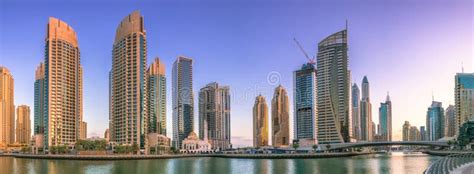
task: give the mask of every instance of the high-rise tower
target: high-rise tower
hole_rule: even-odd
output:
[[[41,134],[45,133],[44,132],[44,127],[45,127],[44,123],[45,115],[44,117],[45,103],[45,91],[45,79],[45,67],[43,63],[40,63],[37,68],[35,73],[34,92],[34,135]]]
[[[372,127],[373,129],[372,120],[372,113],[371,108],[369,88],[369,84],[368,80],[366,76],[364,76],[362,83],[362,96],[360,104],[361,134],[360,140],[365,141],[372,141],[373,137],[373,132]]]
[[[193,81],[193,59],[182,56],[179,56],[176,60],[173,65],[172,74],[172,98],[173,120],[173,144],[176,149],[180,149],[182,147],[181,143],[194,129],[194,120]]]
[[[123,19],[117,27],[115,38],[113,45],[112,58],[112,68],[110,77],[111,89],[111,103],[109,107],[111,112],[110,119],[111,123],[110,128],[111,141],[118,143],[130,145],[136,144],[143,148],[145,144],[147,127],[146,123],[147,113],[147,107],[146,79],[147,45],[146,32],[144,26],[144,19],[138,11],[134,11]]]
[[[279,86],[275,88],[273,97],[271,111],[272,109],[272,118],[271,122],[272,126],[272,146],[277,147],[288,146],[290,141],[289,136],[289,101],[288,96],[286,90],[283,86],[279,85]]]
[[[456,121],[456,135],[459,135],[459,129],[463,123],[470,120],[474,120],[474,73],[457,73],[455,77],[455,106],[456,112],[455,114],[457,118]]]
[[[204,140],[208,140],[211,145],[212,149],[217,150],[223,150],[230,149],[231,145],[230,140],[231,140],[230,107],[230,91],[228,86],[220,86],[218,83],[214,82],[208,84],[204,87],[200,89],[199,96],[199,132],[200,139]]]
[[[76,32],[66,23],[58,19],[50,17],[47,27],[47,32],[45,42],[45,83],[44,120],[44,139],[45,147],[61,145],[73,145],[79,139],[80,129],[80,124],[82,120],[83,98],[82,92],[83,76],[82,66],[80,62],[80,54]]]
[[[455,108],[453,105],[449,105],[446,109],[445,116],[445,136],[450,137],[454,137],[456,132],[457,131],[455,130],[460,128],[456,127],[456,121]]]
[[[147,75],[148,81],[147,85],[148,99],[148,132],[153,133],[157,133],[166,136],[166,92],[165,64],[158,58],[156,58],[153,63],[149,66],[148,71],[148,77]]]
[[[317,69],[317,88],[318,132],[318,140],[320,144],[349,142],[351,137],[350,132],[351,127],[350,118],[351,114],[350,101],[350,82],[348,66],[348,52],[347,29],[345,29],[327,37],[318,44]]]
[[[15,116],[14,95],[14,80],[12,75],[6,67],[0,66],[0,146],[6,146],[15,142]]]
[[[427,112],[427,118],[426,120],[428,141],[435,141],[439,139],[444,137],[445,129],[445,122],[444,109],[441,102],[433,101]]]
[[[302,65],[301,69],[294,72],[294,133],[294,139],[299,140],[303,140],[312,142],[317,143],[317,125],[317,100],[316,102],[317,91],[316,70],[313,64],[307,63]]]
[[[356,83],[354,83],[352,87],[352,93],[351,91],[352,98],[351,96],[352,106],[352,122],[353,136],[356,138],[354,139],[360,140],[360,136],[361,132],[360,127],[361,127],[360,120],[360,90]]]
[[[268,146],[269,137],[268,136],[268,107],[264,96],[260,95],[256,97],[256,98],[253,109],[253,143],[254,147],[259,147]]]
[[[379,120],[380,130],[379,134],[381,135],[382,140],[387,141],[391,141],[392,137],[392,105],[389,94],[387,93],[386,101],[381,103],[380,107],[379,108]]]
[[[16,142],[20,144],[28,144],[30,143],[31,133],[31,128],[30,123],[31,125],[30,116],[30,107],[26,105],[22,105],[18,106],[16,111],[17,115],[16,130]]]

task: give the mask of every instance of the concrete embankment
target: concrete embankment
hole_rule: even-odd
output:
[[[10,156],[18,158],[24,158],[45,159],[80,160],[136,160],[159,159],[185,158],[206,157],[229,158],[252,159],[282,159],[317,158],[326,158],[343,157],[347,157],[361,155],[367,155],[373,153],[351,152],[345,153],[327,153],[305,154],[191,154],[169,155],[42,155],[22,154],[2,155],[5,156]]]
[[[469,154],[474,152],[474,151],[424,151],[423,153],[431,155],[440,156],[445,156],[457,154]]]

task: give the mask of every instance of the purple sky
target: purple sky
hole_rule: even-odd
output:
[[[466,72],[473,72],[473,1],[465,0],[444,2],[419,0],[415,1],[370,1],[360,2],[324,1],[315,3],[307,1],[225,1],[193,1],[189,3],[182,1],[144,1],[138,3],[103,1],[97,4],[93,1],[64,3],[59,1],[51,2],[36,2],[5,0],[0,3],[0,64],[9,68],[15,78],[15,105],[24,104],[33,106],[33,88],[35,67],[44,59],[44,40],[48,17],[53,16],[65,21],[77,31],[84,73],[84,117],[88,124],[88,136],[102,136],[108,125],[108,72],[111,66],[111,53],[115,30],[121,19],[135,10],[140,10],[145,19],[148,43],[148,63],[157,55],[165,61],[168,80],[168,131],[171,138],[171,66],[177,55],[185,55],[194,58],[194,87],[196,97],[198,90],[209,82],[216,81],[223,85],[229,85],[232,92],[232,143],[238,146],[251,145],[252,127],[252,108],[255,96],[262,92],[269,104],[275,86],[266,79],[271,72],[279,74],[280,82],[288,91],[292,102],[292,73],[307,61],[292,40],[295,36],[310,54],[315,54],[317,43],[325,37],[344,28],[346,18],[349,22],[349,55],[353,81],[360,85],[363,76],[367,74],[371,87],[371,97],[374,121],[378,123],[378,108],[389,90],[393,105],[393,132],[395,140],[401,139],[401,128],[404,120],[408,120],[415,126],[425,125],[426,108],[430,105],[433,91],[435,100],[443,102],[444,107],[454,102],[454,74],[461,71],[461,61]]]

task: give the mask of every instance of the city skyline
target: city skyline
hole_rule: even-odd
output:
[[[178,53],[175,55],[169,54],[165,56],[161,56],[160,52],[156,52],[148,57],[149,60],[156,55],[164,57],[165,65],[171,66],[170,62],[178,55],[183,54],[187,55],[190,54],[196,61],[199,66],[195,67],[196,85],[194,85],[193,91],[198,91],[196,90],[205,86],[203,84],[209,81],[223,81],[224,84],[229,84],[232,89],[236,89],[235,99],[236,107],[233,106],[232,114],[237,122],[232,125],[239,125],[243,123],[250,123],[251,119],[251,105],[247,104],[256,96],[255,94],[261,93],[267,98],[271,98],[273,90],[267,83],[267,76],[270,72],[274,71],[278,72],[279,78],[279,82],[288,87],[289,87],[287,91],[292,91],[292,71],[297,70],[300,65],[306,61],[297,48],[292,45],[291,36],[285,36],[287,39],[281,39],[281,41],[287,40],[284,44],[285,48],[285,52],[291,52],[290,56],[278,56],[278,60],[286,59],[287,61],[291,61],[291,66],[287,69],[281,66],[286,66],[285,64],[272,66],[270,69],[265,69],[254,72],[247,75],[243,72],[245,77],[252,77],[248,80],[250,84],[248,83],[234,85],[234,84],[243,82],[238,80],[235,82],[231,79],[235,76],[227,70],[226,73],[215,73],[220,75],[213,75],[213,71],[204,72],[205,67],[213,65],[218,67],[221,63],[223,67],[228,64],[219,61],[218,64],[212,63],[214,61],[206,61],[207,57],[206,54],[201,53],[201,55],[193,56],[197,54],[190,49],[188,51],[177,49],[172,49]],[[382,84],[386,81],[381,81],[380,77],[376,72],[378,71],[366,71],[362,68],[355,68],[350,66],[353,75],[352,82],[358,82],[361,78],[360,74],[366,74],[371,77],[371,92],[377,96],[383,96],[382,98],[378,97],[371,97],[373,103],[382,102],[385,97],[386,91],[391,91],[392,96],[391,97],[393,102],[395,103],[394,108],[393,118],[398,120],[393,122],[394,128],[394,136],[398,133],[399,138],[394,138],[395,140],[400,139],[400,127],[401,120],[409,120],[414,122],[418,126],[423,125],[424,114],[421,114],[417,111],[411,111],[415,113],[417,120],[409,119],[412,117],[411,113],[404,113],[400,110],[410,110],[405,107],[403,107],[406,101],[402,97],[406,97],[410,94],[415,94],[420,93],[404,89],[410,92],[405,95],[401,95],[400,89],[390,86],[385,86]],[[85,75],[83,79],[87,82],[84,85],[85,91],[94,91],[86,94],[84,104],[84,110],[88,112],[84,114],[85,118],[84,120],[94,125],[89,124],[89,132],[91,132],[90,136],[100,136],[109,123],[99,120],[107,120],[108,116],[107,110],[107,95],[105,99],[98,99],[98,101],[94,101],[94,98],[98,91],[105,94],[108,89],[107,84],[107,80],[102,79],[99,83],[101,84],[91,83],[91,80],[96,80],[94,72],[99,72],[96,70],[90,70],[93,68],[99,68],[94,66],[89,67],[83,66],[91,71],[84,71]],[[15,89],[21,89],[19,90],[15,90],[15,105],[24,104],[31,106],[33,106],[33,91],[34,75],[35,68],[40,61],[36,59],[29,58],[27,62],[24,60],[28,66],[24,67],[16,67],[20,64],[14,60],[16,56],[9,57],[12,52],[6,44],[7,43],[2,39],[1,46],[5,52],[0,53],[1,59],[0,64],[6,66],[13,72],[17,72],[25,70],[26,73],[18,73],[18,76],[13,73],[12,74],[15,80],[20,80],[19,84],[15,82]],[[436,100],[441,101],[447,105],[450,104],[454,104],[454,97],[452,97],[454,93],[454,73],[461,71],[461,63],[464,59],[464,68],[466,72],[472,72],[472,67],[469,63],[469,55],[466,62],[466,58],[460,59],[461,61],[453,63],[452,72],[446,72],[450,75],[449,78],[440,78],[439,85],[443,84],[449,84],[448,90],[443,90],[437,91],[438,87],[433,86],[433,89],[424,89],[423,101],[421,105],[416,105],[417,109],[422,110],[422,112],[426,112],[426,103],[431,99],[431,91],[435,91]],[[349,19],[349,58],[351,63],[359,64],[358,60],[360,60],[358,53],[361,46],[356,44],[363,44],[364,42],[360,40],[362,38],[356,33],[361,31],[361,24],[352,21],[358,21]],[[338,22],[332,23],[332,26],[328,25],[328,29],[323,31],[316,31],[306,34],[316,38],[310,39],[297,34],[298,38],[303,41],[305,47],[313,46],[311,50],[315,50],[314,46],[317,41],[322,40],[324,36],[338,31],[343,28],[343,20],[339,20]],[[84,60],[92,61],[92,58],[83,55],[91,55],[91,52],[85,53],[84,46],[89,47],[89,50],[95,50],[90,48],[91,41],[86,38],[82,41],[81,36],[87,36],[87,33],[80,33],[78,30],[78,39],[81,44],[81,63],[85,63]],[[250,138],[251,132],[239,131],[237,126],[231,126],[236,135],[235,137],[246,139]],[[104,39],[110,42],[105,46],[109,46],[106,50],[102,50],[108,53],[103,58],[105,63],[106,67],[110,67],[110,45],[112,38]],[[160,36],[166,35],[155,28],[147,27],[149,33]],[[66,20],[67,23],[78,23],[73,17],[68,17],[67,13],[62,14],[64,15],[55,16],[61,19],[63,18],[73,18]],[[155,42],[150,45],[161,45],[150,47],[150,49],[155,49],[167,44],[166,42]],[[248,94],[249,96],[245,98],[241,98],[246,92],[248,88],[256,88],[260,87],[264,89],[255,89]],[[256,64],[254,65],[248,64],[246,65],[259,67],[268,66],[261,64],[263,60],[254,60]],[[127,11],[125,10],[116,15],[122,17],[132,12],[133,10]],[[145,18],[153,18],[157,16],[149,15],[145,14],[150,12],[150,10],[143,10]],[[44,31],[44,23],[42,23],[42,27],[38,28],[39,32],[36,34],[43,35]],[[147,20],[147,23],[154,23],[154,25],[161,25],[159,21]],[[103,71],[107,71],[107,68],[101,68],[100,73],[96,76],[104,76],[104,75]],[[373,110],[378,108],[376,107],[372,107],[372,117],[376,118],[378,117]],[[399,69],[400,72],[406,67],[399,64],[395,64]],[[407,78],[412,81],[411,85],[416,85],[417,79],[413,79]],[[167,118],[171,117],[170,107],[168,107]],[[89,26],[85,26],[74,24],[74,28],[78,27],[83,28]],[[41,50],[37,53],[33,53],[41,58]],[[198,112],[196,108],[194,111],[195,120]],[[100,90],[93,89],[95,85],[98,85]],[[291,92],[290,92],[289,95],[291,102],[293,98]],[[410,35],[405,37],[414,37],[412,32]],[[9,27],[4,28],[8,31],[12,29]],[[6,35],[1,38],[8,38],[6,40],[10,37]],[[230,63],[234,62],[235,59],[230,59]],[[356,54],[350,54],[353,49]],[[290,119],[292,117],[293,112],[290,112]],[[195,127],[194,131],[197,132],[197,126],[193,126]],[[351,32],[353,28],[355,30],[353,35]],[[99,104],[95,105],[96,102],[104,102]],[[243,142],[244,145],[249,145],[251,144]],[[375,59],[377,54],[371,56]],[[444,58],[447,60],[454,60],[450,58]],[[259,55],[263,56],[261,52],[256,54]],[[386,61],[392,61],[389,59],[383,59]],[[466,50],[460,49],[464,51],[468,51],[469,46]],[[111,21],[117,23],[119,20]],[[97,95],[99,97],[105,97],[102,95]],[[93,62],[88,62],[89,66]],[[171,137],[169,132],[167,137]],[[169,76],[171,73],[165,73]],[[167,97],[171,96],[169,92]],[[98,109],[103,111],[97,112]],[[429,71],[426,73],[434,73]],[[424,86],[419,84],[416,86]],[[195,96],[193,100],[197,100]],[[292,107],[289,111],[293,111]],[[290,128],[290,130],[294,130],[294,128]],[[104,34],[111,34],[109,33],[101,33]],[[33,44],[38,46],[38,43]],[[403,76],[402,73],[398,76]],[[239,140],[235,143],[240,143]],[[372,78],[375,76],[379,78]],[[433,84],[438,84],[436,83],[430,82]],[[108,77],[106,72],[105,76]],[[5,14],[9,14],[7,11]],[[45,20],[39,20],[43,22]],[[36,47],[35,50],[39,50]],[[269,59],[263,59],[267,61]],[[380,91],[384,91],[381,94]],[[379,121],[373,120],[375,122]],[[35,66],[28,65],[30,64]]]

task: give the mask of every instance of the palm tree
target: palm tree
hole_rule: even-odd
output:
[[[296,151],[299,146],[299,144],[297,143],[293,143],[293,147],[295,150]]]

